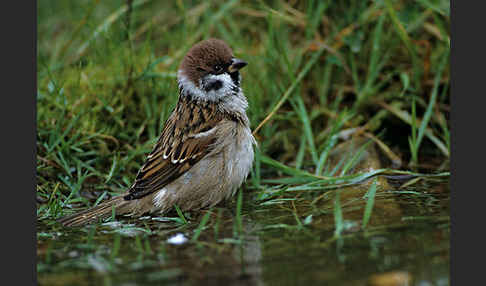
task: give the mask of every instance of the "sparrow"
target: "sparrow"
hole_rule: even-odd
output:
[[[239,70],[248,64],[244,61],[234,57],[232,50],[223,40],[210,38],[194,45],[187,53],[180,64],[177,75],[179,91],[178,102],[165,123],[161,135],[139,170],[134,182],[126,192],[101,203],[97,206],[60,219],[63,226],[79,226],[111,217],[113,209],[116,215],[128,215],[136,217],[146,214],[167,213],[175,204],[183,211],[195,210],[214,206],[220,202],[233,196],[246,179],[252,167],[254,156],[253,146],[257,144],[250,129],[250,123],[246,113],[248,102],[241,87],[241,76]]]

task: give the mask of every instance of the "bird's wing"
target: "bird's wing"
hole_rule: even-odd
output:
[[[125,197],[126,200],[130,200],[140,198],[159,190],[182,175],[213,149],[213,145],[217,138],[217,125],[224,118],[219,112],[215,112],[217,107],[208,104],[200,105],[188,101],[179,103],[166,122],[162,133],[153,149],[140,169],[137,175],[134,183]]]

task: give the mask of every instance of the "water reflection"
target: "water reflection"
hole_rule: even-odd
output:
[[[311,196],[302,195],[293,200],[282,200],[274,204],[260,204],[249,191],[245,196],[240,231],[234,203],[197,214],[188,214],[189,225],[178,223],[175,219],[148,217],[139,219],[121,218],[114,222],[82,228],[66,229],[52,221],[38,221],[38,279],[40,285],[299,285],[377,285],[401,279],[412,285],[448,285],[450,256],[449,185],[447,180],[423,180],[401,189],[382,176],[378,180],[373,211],[367,227],[363,230],[362,223],[366,199],[371,182]],[[342,210],[343,230],[339,239],[335,235],[334,201],[339,191]],[[381,168],[374,150],[367,149],[356,168]],[[201,219],[209,211],[208,223],[200,228]]]

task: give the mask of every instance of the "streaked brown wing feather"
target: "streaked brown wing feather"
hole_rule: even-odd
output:
[[[216,126],[223,118],[220,113],[214,112],[216,107],[208,104],[202,106],[190,101],[182,102],[180,101],[176,108],[166,122],[162,133],[152,151],[148,156],[144,164],[140,169],[134,182],[125,198],[128,200],[140,198],[159,190],[182,175],[212,150],[212,144],[217,140],[214,134],[197,138],[194,135],[210,130]]]

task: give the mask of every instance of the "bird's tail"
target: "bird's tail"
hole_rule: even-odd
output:
[[[66,226],[79,226],[94,222],[100,219],[104,219],[110,217],[114,209],[116,215],[127,213],[129,211],[128,208],[130,201],[125,200],[122,196],[118,196],[101,203],[94,207],[74,214],[60,219],[59,222]]]

